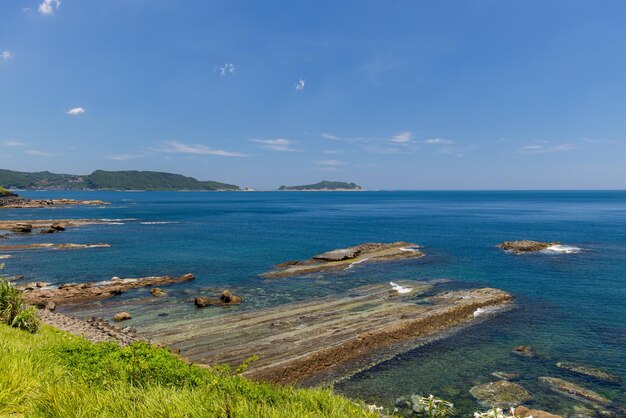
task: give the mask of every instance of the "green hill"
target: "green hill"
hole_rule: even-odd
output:
[[[149,171],[111,171],[97,170],[88,175],[55,174],[47,171],[30,173],[7,170],[0,170],[0,183],[6,187],[21,189],[42,190],[104,189],[121,190],[202,190],[206,191],[229,190],[239,190],[239,186],[211,181],[201,181],[178,174]]]
[[[347,190],[362,190],[362,188],[354,183],[341,182],[333,181],[325,181],[325,180],[315,184],[295,186],[281,186],[278,190],[285,191],[314,191],[319,190],[324,191]]]

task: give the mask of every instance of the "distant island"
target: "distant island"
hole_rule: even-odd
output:
[[[23,172],[0,169],[0,185],[10,189],[41,190],[182,190],[213,191],[240,190],[240,186],[212,181],[200,181],[194,178],[172,173],[149,171],[111,171],[97,170],[88,175],[55,174],[47,171],[39,172]]]
[[[349,191],[362,190],[361,186],[354,183],[341,182],[333,181],[321,181],[321,182],[314,184],[295,186],[282,186],[277,190],[282,191]]]

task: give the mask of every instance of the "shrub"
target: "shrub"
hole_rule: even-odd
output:
[[[17,328],[33,333],[39,329],[40,321],[34,307],[27,308],[23,300],[23,293],[13,286],[0,275],[0,321]],[[0,271],[4,270],[4,264],[0,264]]]

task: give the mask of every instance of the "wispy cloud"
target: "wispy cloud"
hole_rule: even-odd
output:
[[[13,140],[8,140],[4,142],[4,145],[7,147],[17,148],[26,146],[25,145],[25,144],[21,142]]]
[[[191,145],[182,143],[175,141],[168,141],[163,144],[163,146],[155,150],[159,152],[173,154],[209,155],[212,155],[228,157],[243,157],[247,156],[246,154],[218,149],[214,149],[204,145],[197,144]]]
[[[277,138],[275,139],[252,139],[252,141],[261,144],[263,148],[269,149],[275,151],[289,152],[296,151],[291,146],[294,142],[283,138]]]
[[[108,156],[107,159],[117,161],[125,161],[133,159],[140,158],[141,156],[142,155],[132,154],[115,154]]]
[[[12,58],[13,56],[11,52],[7,50],[5,50],[0,53],[0,57],[4,60],[8,60]]]
[[[429,138],[424,141],[425,144],[434,145],[449,145],[453,143],[453,141],[451,140],[440,138]]]
[[[226,63],[223,67],[218,67],[219,72],[222,77],[229,75],[234,75],[235,73],[235,65],[230,63]]]
[[[295,88],[298,91],[303,91],[305,87],[306,81],[302,79],[299,79],[297,83],[296,81]]]
[[[401,132],[392,137],[390,141],[401,144],[410,142],[413,136],[413,134],[409,131],[404,131],[406,132]]]
[[[334,167],[346,165],[347,163],[343,161],[337,160],[319,160],[321,161],[317,161],[316,164],[322,166],[330,166]]]
[[[518,150],[523,154],[540,154],[558,152],[562,152],[572,150],[576,148],[575,144],[566,143],[562,144],[555,145],[545,144],[532,144],[524,146]]]
[[[49,153],[37,150],[31,150],[26,150],[25,153],[31,156],[44,157],[52,157],[54,154]]]
[[[344,151],[339,149],[340,150],[324,150],[323,153],[330,155],[335,155],[344,153]]]
[[[333,140],[341,140],[341,138],[335,135],[329,133],[323,132],[325,133],[321,133],[321,136],[326,139]]]
[[[66,112],[66,113],[71,116],[77,116],[82,114],[85,113],[85,109],[81,107],[75,107],[70,109]]]
[[[54,13],[56,9],[60,6],[61,2],[61,0],[43,0],[43,2],[39,5],[38,10],[41,13],[45,15],[50,15]]]

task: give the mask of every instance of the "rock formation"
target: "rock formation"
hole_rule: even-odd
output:
[[[559,242],[543,242],[528,240],[519,240],[517,241],[506,241],[497,245],[499,247],[507,251],[510,251],[517,254],[533,252],[544,250],[549,247],[562,244]]]

